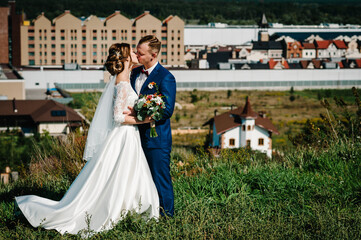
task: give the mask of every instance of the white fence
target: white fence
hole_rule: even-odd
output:
[[[361,87],[361,69],[288,69],[286,70],[171,70],[177,81],[177,86],[178,90],[183,90],[202,89],[207,90],[230,89],[263,89],[284,90],[289,89],[292,85],[295,89],[322,88],[349,88],[353,86]],[[93,89],[95,85],[103,82],[104,74],[103,70],[91,70],[73,71],[55,70],[39,71],[34,70],[30,71],[23,71],[22,74],[25,80],[25,89],[45,89],[49,86],[50,88],[54,87],[54,83],[59,83],[63,88],[71,90],[72,86],[77,86],[80,90],[89,88]]]

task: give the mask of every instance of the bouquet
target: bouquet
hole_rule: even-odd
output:
[[[134,108],[138,120],[142,121],[146,120],[144,119],[149,116],[156,121],[161,119],[162,118],[164,109],[166,108],[163,100],[164,96],[160,94],[157,86],[155,82],[153,82],[148,85],[148,88],[153,89],[151,88],[156,87],[157,91],[156,93],[147,95],[140,95],[138,100],[136,102]],[[150,137],[157,137],[158,135],[156,131],[155,124],[155,122],[151,122],[150,125],[151,126],[150,133]]]

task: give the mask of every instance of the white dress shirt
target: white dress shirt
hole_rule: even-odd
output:
[[[136,80],[135,84],[135,88],[138,95],[139,95],[141,89],[143,85],[147,79],[147,75],[141,72],[140,73]],[[145,70],[148,72],[148,77],[157,65],[158,63],[157,61],[153,66],[148,69]]]

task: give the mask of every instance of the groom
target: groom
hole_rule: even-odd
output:
[[[174,76],[158,62],[158,55],[160,51],[161,43],[154,35],[148,35],[139,40],[137,47],[137,57],[139,62],[143,65],[134,69],[131,74],[130,81],[133,88],[138,94],[146,95],[155,93],[157,88],[149,87],[150,82],[155,82],[158,87],[160,93],[165,96],[164,100],[166,108],[164,110],[163,118],[155,122],[156,126],[156,130],[158,137],[150,138],[150,123],[138,125],[143,149],[146,156],[159,197],[160,205],[164,212],[161,210],[162,215],[174,216],[174,198],[172,182],[170,174],[170,156],[172,141],[170,122],[170,118],[173,113],[175,103],[176,91],[176,84]]]

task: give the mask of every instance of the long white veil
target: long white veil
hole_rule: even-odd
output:
[[[98,151],[101,146],[104,142],[106,138],[109,133],[113,128],[113,100],[115,81],[115,76],[111,76],[109,81],[105,87],[98,104],[96,110],[94,117],[92,121],[89,129],[83,156],[83,159],[89,162]]]

